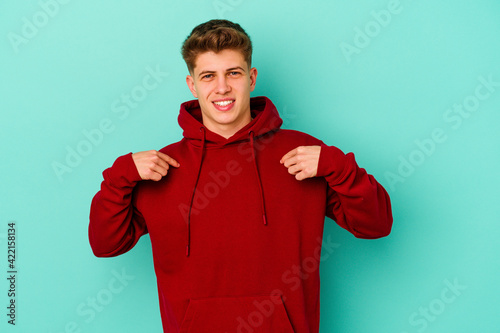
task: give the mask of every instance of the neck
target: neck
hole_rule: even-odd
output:
[[[236,124],[225,125],[223,124],[216,124],[206,123],[205,126],[211,131],[225,138],[226,139],[228,139],[253,120],[249,111],[248,114],[243,118]]]

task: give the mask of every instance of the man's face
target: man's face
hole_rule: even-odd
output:
[[[255,87],[257,72],[256,68],[249,68],[241,52],[227,49],[218,53],[208,52],[200,54],[197,58],[192,75],[187,75],[186,82],[194,97],[198,98],[203,118],[204,125],[211,131],[228,138],[251,121],[250,106],[250,93]]]

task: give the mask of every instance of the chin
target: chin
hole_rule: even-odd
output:
[[[223,118],[216,118],[217,123],[225,125],[228,125],[234,122],[236,120],[232,117],[229,119],[225,117]]]

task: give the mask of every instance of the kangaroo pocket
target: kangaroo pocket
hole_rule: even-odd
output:
[[[219,297],[204,298],[202,299],[190,299],[183,321],[181,325],[180,333],[272,333],[294,333],[293,329],[284,306],[282,298],[277,296],[265,295],[261,296]]]

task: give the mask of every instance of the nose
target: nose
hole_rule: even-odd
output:
[[[220,94],[224,94],[230,91],[230,86],[227,81],[227,77],[223,76],[219,76],[217,81],[216,92]]]

